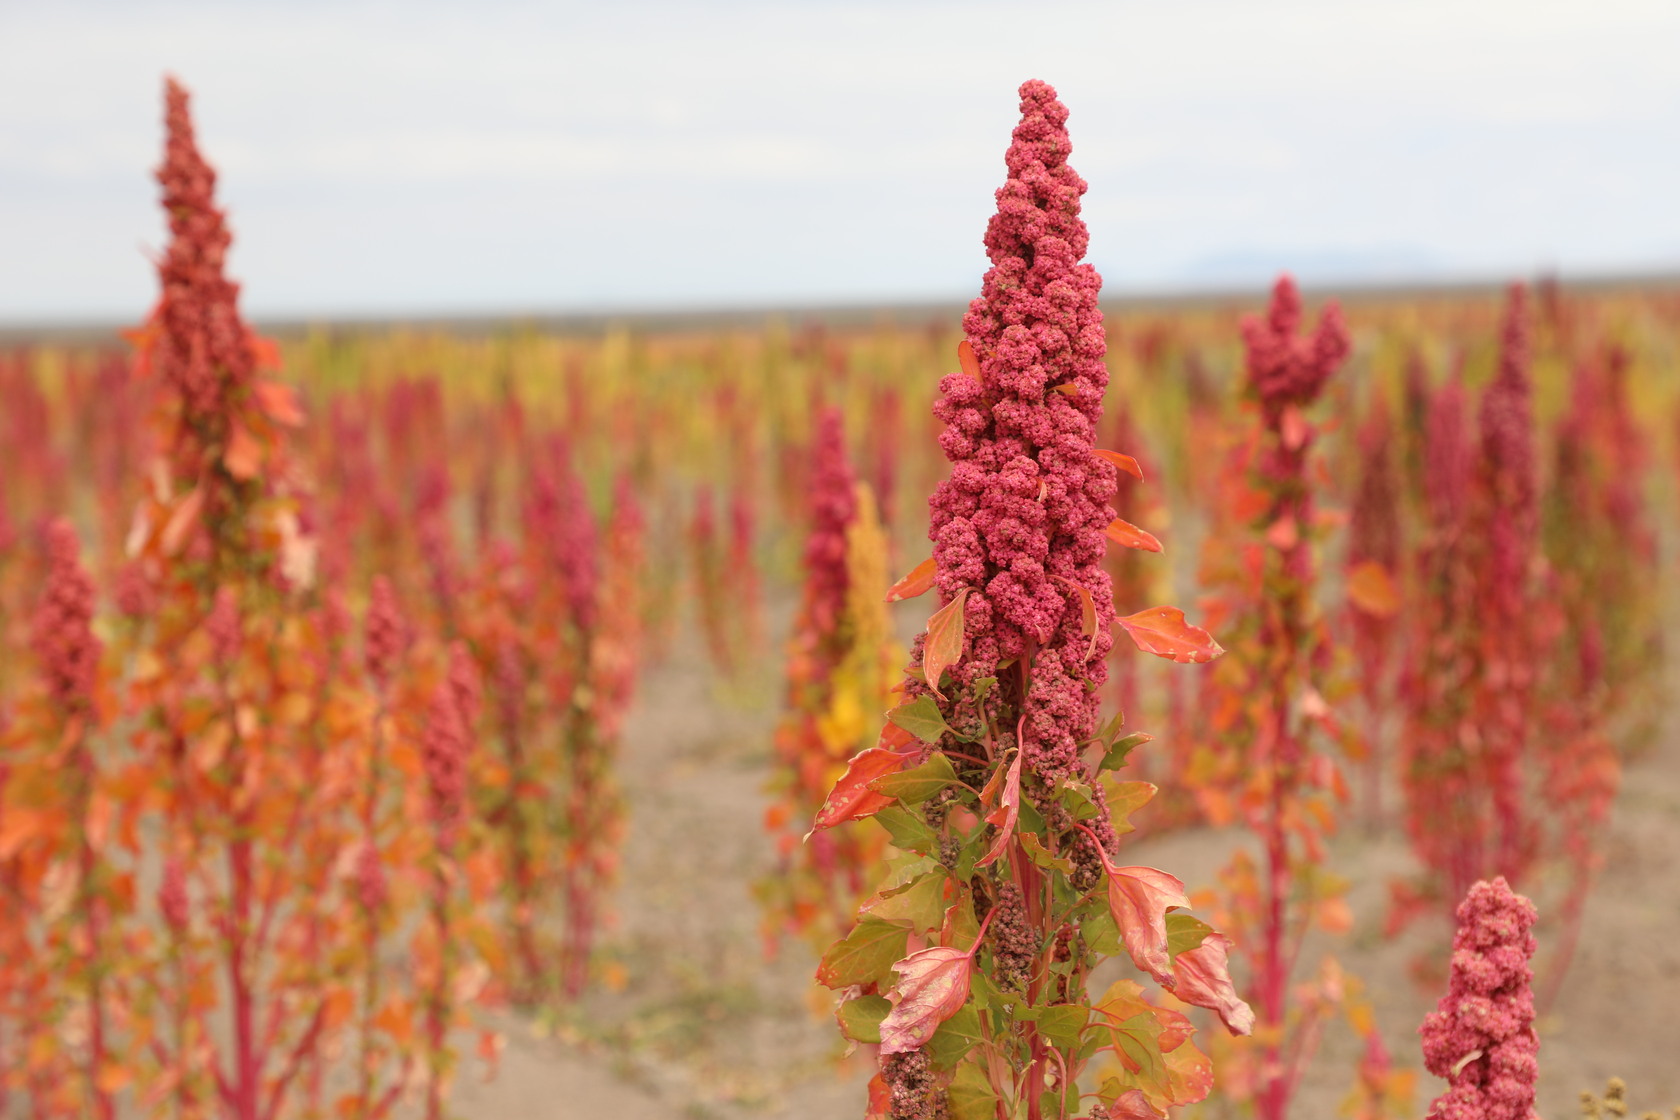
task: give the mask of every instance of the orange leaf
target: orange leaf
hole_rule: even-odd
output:
[[[1098,630],[1098,616],[1094,596],[1088,588],[1075,584],[1074,588],[1079,598],[1081,606],[1081,635],[1089,638],[1089,644],[1085,657],[1087,661],[1094,655]]]
[[[1299,544],[1300,538],[1298,526],[1295,518],[1289,514],[1284,514],[1269,527],[1265,535],[1267,542],[1280,551],[1287,552],[1293,549]]]
[[[937,573],[935,558],[929,557],[889,588],[885,601],[891,603],[920,596],[932,587]]]
[[[999,832],[988,852],[976,863],[976,867],[989,866],[1003,854],[1014,835],[1019,810],[1022,758],[1022,753],[1017,750],[1014,759],[1006,771],[1001,768],[995,771],[982,792],[982,803],[995,796],[998,800],[996,807],[985,819],[998,827]],[[1001,780],[1001,794],[998,788]]]
[[[1109,860],[1107,853],[1099,848],[1100,857],[1109,875],[1109,907],[1122,939],[1135,965],[1164,984],[1170,984],[1172,969],[1165,918],[1168,910],[1189,907],[1190,903],[1181,880],[1161,870],[1144,866],[1116,867]]]
[[[882,1044],[879,1053],[883,1056],[915,1050],[925,1044],[944,1021],[956,1013],[968,1000],[973,956],[976,946],[964,952],[953,947],[935,946],[916,951],[891,967],[900,977],[893,990],[897,998],[893,1008],[880,1024]]]
[[[1183,612],[1177,608],[1160,606],[1117,619],[1141,650],[1182,663],[1206,663],[1226,652],[1207,631],[1186,621]]]
[[[965,587],[959,590],[951,602],[930,617],[924,647],[923,669],[929,686],[935,696],[944,699],[938,688],[940,678],[945,670],[960,660],[964,647],[964,604],[971,588]]]
[[[868,1084],[868,1093],[865,1120],[890,1120],[892,1105],[891,1091],[882,1074],[876,1073]]]
[[[1354,567],[1347,577],[1347,594],[1349,602],[1360,611],[1377,618],[1391,618],[1399,612],[1400,604],[1399,595],[1388,569],[1378,561],[1368,560]]]
[[[1126,547],[1154,552],[1162,552],[1160,541],[1151,534],[1123,520],[1116,518],[1105,528],[1105,535],[1110,539]]]
[[[1206,1007],[1217,1012],[1232,1035],[1251,1034],[1254,1024],[1254,1012],[1237,994],[1229,974],[1228,952],[1233,943],[1225,934],[1214,932],[1208,934],[1197,948],[1179,954],[1174,961],[1172,979],[1162,981],[1178,999],[1196,1006]]]
[[[847,771],[832,789],[813,822],[812,833],[849,821],[865,818],[896,800],[868,788],[870,783],[881,777],[901,771],[919,752],[919,746],[906,750],[878,746],[864,750],[850,760]]]
[[[982,376],[979,361],[970,343],[965,339],[959,342],[957,350],[962,372],[972,377],[977,381],[982,380]]]
[[[259,381],[254,384],[253,393],[260,408],[267,416],[279,424],[292,427],[299,427],[303,425],[305,417],[298,403],[292,386],[284,383],[269,381]]]
[[[281,368],[281,358],[279,348],[275,340],[249,332],[247,338],[254,364],[257,368],[275,370]]]
[[[185,542],[187,535],[197,522],[205,498],[203,489],[195,487],[176,505],[164,527],[159,540],[160,548],[166,556],[174,555]]]
[[[1132,475],[1139,480],[1143,479],[1141,468],[1136,459],[1129,455],[1100,448],[1093,451],[1096,455],[1112,463],[1120,469]]]
[[[234,422],[231,427],[228,443],[222,458],[223,464],[231,475],[242,480],[250,480],[259,473],[263,456],[263,447],[242,423]]]
[[[1053,391],[1058,392],[1068,397],[1078,396],[1079,390],[1077,383],[1064,383],[1052,387]]]

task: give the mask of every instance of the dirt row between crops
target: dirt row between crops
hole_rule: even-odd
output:
[[[808,948],[789,944],[776,961],[765,961],[750,884],[770,866],[761,826],[779,684],[773,659],[751,682],[720,686],[691,635],[645,682],[628,728],[622,772],[630,801],[621,887],[598,992],[560,1018],[497,1020],[507,1037],[498,1078],[486,1084],[465,1070],[454,1103],[465,1120],[542,1120],[561,1117],[859,1120],[868,1072],[859,1060],[838,1067],[839,1044]],[[1607,864],[1588,909],[1578,955],[1553,1012],[1542,1020],[1542,1116],[1576,1116],[1578,1093],[1614,1073],[1629,1080],[1635,1111],[1680,1103],[1680,1017],[1680,734],[1670,718],[1652,750],[1629,767],[1611,830]],[[1346,834],[1335,844],[1331,869],[1351,879],[1356,928],[1333,947],[1348,971],[1365,979],[1397,1063],[1421,1066],[1414,1030],[1439,995],[1410,978],[1413,959],[1442,940],[1439,929],[1416,928],[1393,940],[1381,934],[1389,881],[1412,866],[1405,842],[1393,830],[1383,835]],[[1210,885],[1241,836],[1200,830],[1134,843],[1127,860],[1167,868],[1194,888]],[[1349,1088],[1360,1047],[1349,1031],[1335,1023],[1302,1083],[1296,1117],[1334,1117]],[[1420,1069],[1413,1114],[1421,1116],[1440,1083]]]

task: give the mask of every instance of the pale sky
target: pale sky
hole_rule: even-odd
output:
[[[229,0],[0,0],[0,321],[139,317],[154,297],[148,254],[163,240],[151,171],[160,156],[161,75],[172,71],[192,89],[201,138],[235,229],[233,268],[255,317],[721,308],[968,299],[986,266],[981,241],[1024,78],[1051,81],[1071,110],[1072,163],[1088,181],[1092,255],[1111,292],[1262,285],[1281,267],[1317,283],[1680,270],[1680,3],[1675,0],[1190,0],[1104,3],[924,2],[521,3],[514,0]]]

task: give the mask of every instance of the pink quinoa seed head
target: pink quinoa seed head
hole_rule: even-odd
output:
[[[95,604],[94,584],[80,561],[80,546],[74,527],[66,518],[57,518],[45,528],[47,571],[43,596],[35,612],[31,629],[32,647],[46,679],[48,692],[58,704],[67,706],[91,701],[104,646],[91,630]]]
[[[1033,686],[1026,700],[1026,759],[1049,781],[1078,765],[1076,744],[1093,733],[1098,699],[1090,684],[1103,681],[1114,611],[1108,574],[1103,569],[1116,469],[1094,455],[1095,432],[1108,379],[1098,274],[1081,260],[1089,241],[1078,203],[1087,185],[1068,164],[1067,112],[1044,82],[1031,81],[1020,87],[1020,118],[1005,160],[1008,174],[984,239],[992,266],[964,319],[964,332],[979,361],[980,380],[957,373],[944,378],[934,414],[947,425],[940,441],[952,469],[930,499],[932,541],[943,603],[965,588],[966,656],[952,671],[959,687],[996,672],[1000,661],[1033,654]],[[1081,630],[1081,587],[1090,593],[1098,615],[1095,646]]]
[[[1448,991],[1419,1029],[1426,1067],[1451,1083],[1449,1090],[1435,1101],[1428,1115],[1434,1120],[1473,1116],[1487,1120],[1535,1120],[1534,1100],[1538,1069],[1530,961],[1537,945],[1532,930],[1537,914],[1531,901],[1513,892],[1503,877],[1474,884],[1459,909]]]

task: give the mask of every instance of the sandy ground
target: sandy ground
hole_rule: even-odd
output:
[[[608,1117],[627,1120],[679,1117],[851,1120],[861,1117],[867,1069],[837,1066],[840,1043],[812,975],[814,956],[797,943],[766,963],[748,884],[769,865],[760,826],[778,689],[773,662],[747,685],[721,686],[690,637],[646,680],[627,734],[622,770],[629,795],[629,836],[603,974],[622,970],[620,991],[601,989],[565,1015],[542,1022],[508,1016],[496,1021],[508,1036],[499,1076],[487,1084],[466,1076],[455,1094],[455,1112],[466,1120]],[[1578,955],[1553,1012],[1543,1019],[1541,1113],[1552,1118],[1578,1115],[1577,1094],[1614,1074],[1627,1079],[1635,1111],[1680,1105],[1680,751],[1680,727],[1668,718],[1655,748],[1629,766],[1608,844],[1608,865],[1590,902]],[[1332,946],[1348,971],[1365,979],[1396,1063],[1421,1068],[1415,1027],[1441,993],[1412,980],[1411,963],[1425,948],[1445,942],[1443,929],[1419,927],[1394,940],[1380,928],[1390,879],[1409,870],[1411,858],[1400,836],[1348,833],[1334,846],[1332,869],[1352,879],[1356,928]],[[1240,836],[1200,829],[1135,843],[1128,860],[1167,868],[1195,887],[1211,884]],[[1359,1047],[1345,1027],[1330,1028],[1298,1095],[1295,1117],[1333,1117],[1351,1084]],[[1421,1116],[1441,1083],[1420,1069],[1412,1114]]]

